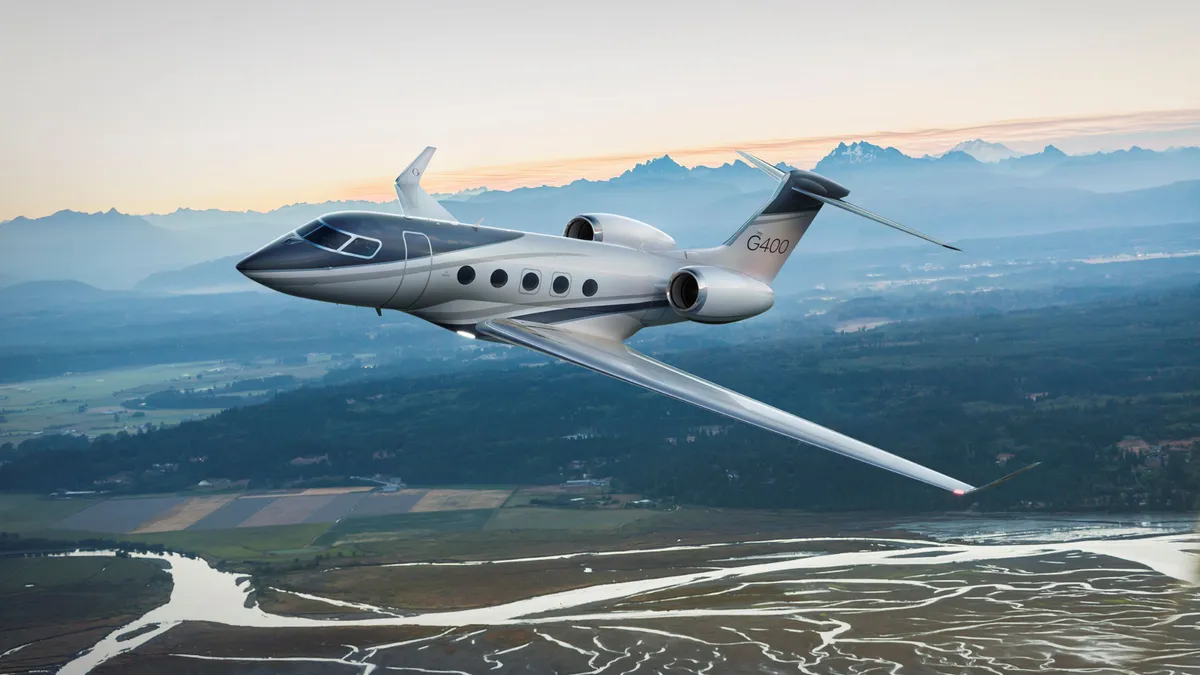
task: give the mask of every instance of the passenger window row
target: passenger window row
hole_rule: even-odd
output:
[[[541,284],[541,272],[537,270],[527,269],[522,272],[520,283],[520,289],[522,293],[530,294],[536,293]],[[560,297],[568,295],[571,285],[571,277],[564,273],[553,273],[550,291],[551,295]],[[461,285],[469,285],[476,279],[476,273],[473,267],[468,265],[458,268],[457,279]],[[496,288],[503,288],[508,282],[508,273],[502,269],[495,269],[490,276],[490,284]],[[585,297],[593,297],[598,291],[598,283],[593,279],[587,279],[582,286],[582,292]]]
[[[381,242],[373,238],[347,233],[329,226],[317,219],[296,231],[297,235],[317,246],[335,252],[356,257],[369,259],[375,256],[381,248]]]

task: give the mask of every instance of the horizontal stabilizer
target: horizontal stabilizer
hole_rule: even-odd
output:
[[[777,180],[781,180],[786,176],[786,172],[747,152],[741,151],[737,151],[738,154],[754,166],[758,168],[769,176]]]
[[[798,187],[792,187],[794,191],[824,203],[847,211],[854,214],[861,216],[948,249],[961,252],[959,248],[955,247],[908,227],[855,205],[841,200],[828,197],[811,192]]]

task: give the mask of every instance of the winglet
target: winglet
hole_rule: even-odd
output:
[[[770,164],[764,160],[744,151],[737,151],[737,153],[751,164],[776,180],[781,180],[785,177],[786,172]]]
[[[429,162],[436,151],[436,147],[428,146],[419,155],[396,179],[396,185],[414,185],[419,184],[421,176],[424,174]]]
[[[431,146],[425,148],[420,154],[395,180],[395,188],[402,214],[409,216],[457,222],[456,218],[445,209],[420,186],[420,181],[436,149]]]
[[[989,483],[966,492],[963,494],[974,494],[995,487],[1008,481],[1042,464],[1040,461],[1033,463]]]

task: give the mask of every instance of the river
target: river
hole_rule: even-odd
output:
[[[1145,672],[1146,659],[1161,659],[1162,672],[1200,672],[1200,540],[1184,520],[996,518],[928,520],[903,524],[896,537],[808,537],[598,552],[573,551],[561,555],[435,564],[468,566],[518,564],[572,558],[597,569],[613,556],[649,556],[666,551],[692,551],[710,563],[698,571],[581,587],[482,608],[403,615],[390,608],[303,595],[310,600],[372,613],[362,618],[314,618],[271,614],[247,599],[252,589],[246,576],[216,570],[203,560],[170,554],[133,554],[167,562],[174,586],[168,602],[109,635],[60,669],[61,675],[81,675],[126,652],[135,651],[185,623],[202,622],[245,629],[319,630],[334,627],[426,626],[438,629],[427,637],[380,644],[346,645],[346,654],[316,657],[221,655],[178,652],[178,658],[283,664],[298,661],[339,673],[348,667],[367,674],[379,667],[435,672],[501,671],[529,659],[576,659],[579,672],[618,673],[642,663],[649,669],[701,673],[784,664],[799,672],[886,671],[899,664],[921,663],[994,672]],[[488,630],[519,625],[531,637],[526,643],[500,648],[488,643]],[[452,640],[457,644],[453,663],[420,647]],[[740,546],[774,544],[784,550],[764,556],[737,556]],[[1072,657],[1052,669],[1045,666],[1063,653]],[[115,555],[104,551],[71,553],[82,556]]]

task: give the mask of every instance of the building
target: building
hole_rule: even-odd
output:
[[[598,479],[589,478],[585,479],[577,479],[565,481],[562,485],[565,487],[605,487],[609,485],[611,478],[606,478]]]

